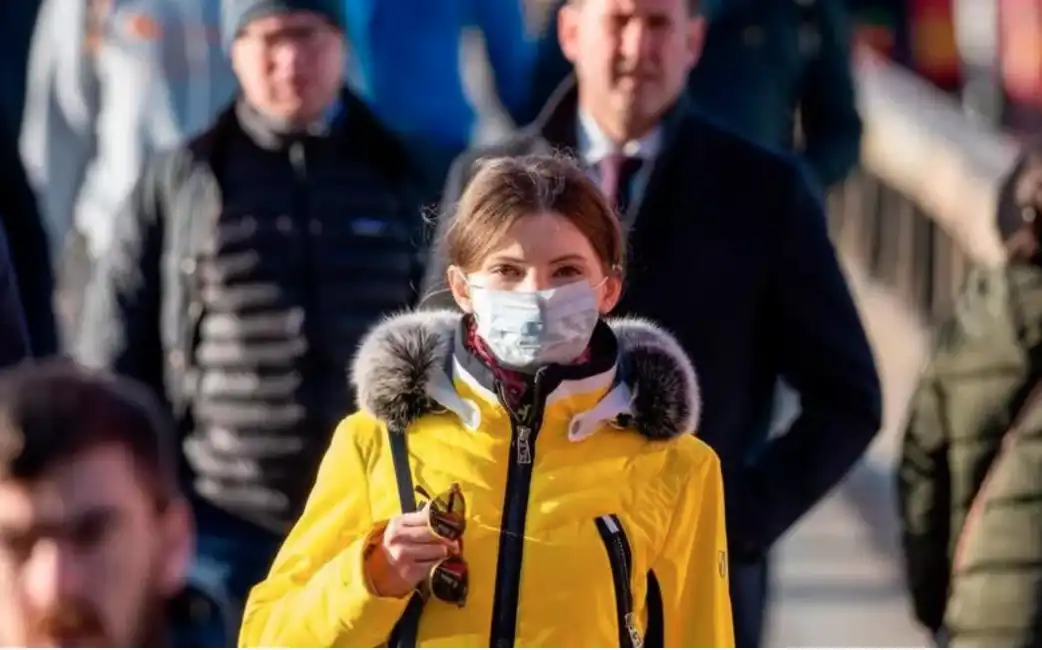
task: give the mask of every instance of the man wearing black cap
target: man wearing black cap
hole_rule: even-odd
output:
[[[344,371],[361,335],[381,316],[414,302],[422,225],[413,174],[402,149],[362,103],[343,87],[342,0],[223,0],[222,32],[242,94],[203,135],[148,165],[117,225],[112,248],[100,261],[88,292],[78,358],[87,365],[106,367],[147,382],[166,397],[181,427],[185,468],[199,522],[199,563],[221,575],[233,596],[240,597],[263,576],[284,532],[299,512],[336,422],[352,409]]]

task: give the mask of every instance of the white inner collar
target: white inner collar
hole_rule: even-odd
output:
[[[427,394],[443,407],[457,415],[469,430],[476,430],[481,424],[481,409],[473,401],[462,399],[453,386],[453,379],[460,379],[484,399],[493,403],[498,403],[498,398],[492,391],[485,387],[454,358],[452,365],[453,378],[439,373],[437,378],[427,384]],[[578,413],[572,418],[568,431],[569,439],[576,442],[588,437],[604,424],[615,420],[619,414],[631,414],[632,395],[628,386],[622,383],[614,385],[591,409]],[[547,398],[545,408],[549,408],[555,402],[570,396],[592,392],[612,385],[615,381],[618,366],[614,365],[605,372],[582,379],[562,381]]]
[[[629,158],[639,158],[646,161],[655,159],[662,147],[662,126],[657,126],[644,136],[640,138],[627,141],[620,147],[608,137],[590,114],[580,109],[578,115],[577,132],[578,147],[583,160],[589,164],[596,164],[613,154],[620,153]]]

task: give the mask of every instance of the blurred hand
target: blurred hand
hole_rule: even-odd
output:
[[[458,543],[444,540],[435,535],[428,525],[428,514],[426,506],[423,510],[394,517],[387,524],[380,543],[366,561],[366,571],[377,596],[401,598],[406,596],[429,575],[433,567],[440,561],[459,552]]]

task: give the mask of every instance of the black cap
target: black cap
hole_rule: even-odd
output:
[[[334,24],[342,29],[345,25],[343,0],[221,0],[221,29],[223,46],[228,49],[242,30],[253,20],[275,14],[308,11],[325,16]]]

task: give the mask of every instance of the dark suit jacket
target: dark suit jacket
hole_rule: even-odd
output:
[[[862,454],[881,424],[881,399],[877,372],[860,319],[827,233],[823,208],[792,159],[767,151],[704,119],[683,99],[665,120],[666,147],[654,165],[643,199],[626,218],[633,223],[627,239],[630,253],[624,296],[616,312],[651,318],[675,334],[691,357],[699,374],[705,409],[698,435],[712,445],[724,462],[730,539],[735,555],[757,557],[842,478]],[[446,263],[440,240],[457,201],[479,157],[545,152],[576,147],[576,92],[565,86],[538,121],[504,144],[465,153],[454,165],[445,195],[445,207],[423,288],[429,306],[444,306],[452,301],[445,292],[432,293],[444,285]],[[767,442],[768,424],[777,376],[782,376],[801,393],[802,413],[785,437]]]

